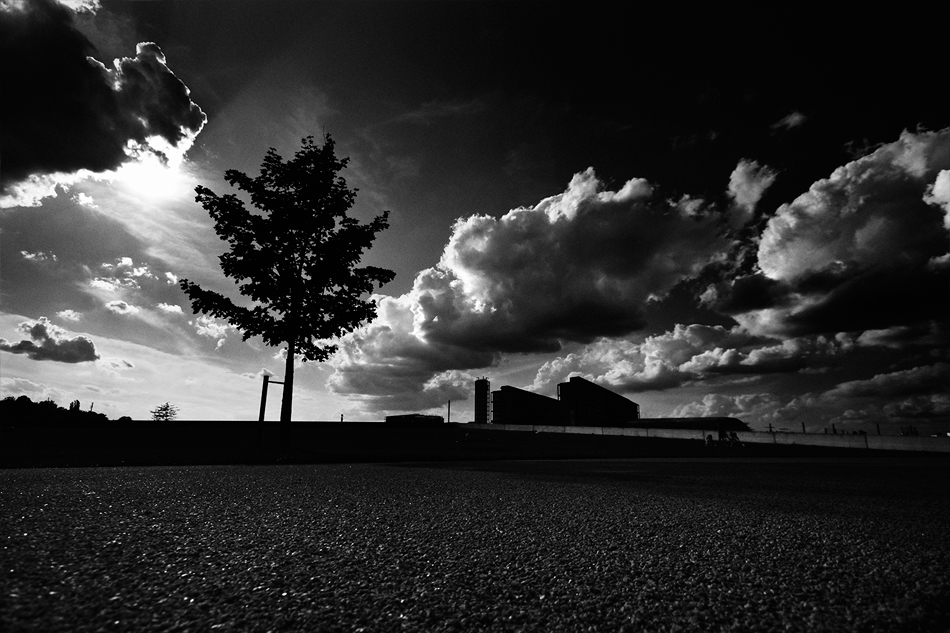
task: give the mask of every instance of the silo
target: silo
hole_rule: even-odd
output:
[[[475,422],[479,424],[487,424],[490,422],[489,417],[491,396],[490,391],[490,383],[486,376],[475,380]]]

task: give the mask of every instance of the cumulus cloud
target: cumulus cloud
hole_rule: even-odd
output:
[[[147,265],[135,266],[134,261],[128,257],[121,257],[112,262],[105,262],[100,265],[98,270],[100,273],[88,283],[92,288],[109,292],[116,292],[121,289],[134,290],[140,289],[143,280],[158,280],[157,276],[151,272]],[[88,274],[93,275],[92,271],[87,268]]]
[[[135,57],[116,59],[111,68],[94,59],[97,50],[73,25],[73,10],[50,0],[35,0],[24,3],[4,3],[0,8],[0,57],[18,62],[2,65],[3,100],[0,109],[4,123],[3,170],[0,174],[0,194],[3,206],[36,205],[43,196],[54,195],[56,184],[70,185],[84,174],[112,171],[138,154],[152,154],[164,160],[178,160],[191,145],[207,119],[205,115],[191,99],[187,87],[171,72],[159,47],[153,43],[138,44]]]
[[[75,363],[98,360],[99,356],[94,344],[89,338],[82,336],[70,336],[67,331],[53,324],[45,317],[41,317],[35,321],[22,322],[16,330],[29,336],[31,340],[22,340],[15,344],[0,337],[0,350],[16,354],[25,354],[33,360],[49,360],[70,363]]]
[[[728,189],[728,194],[734,201],[736,206],[731,215],[730,220],[734,228],[739,228],[749,221],[756,206],[766,191],[775,181],[776,173],[765,166],[761,166],[755,161],[743,159],[737,165],[731,174]]]
[[[780,208],[767,224],[757,247],[758,272],[711,286],[702,297],[708,306],[731,315],[752,333],[785,336],[887,328],[944,318],[950,269],[932,264],[948,252],[945,213],[933,202],[943,200],[943,175],[950,166],[950,127],[939,132],[903,133],[900,139],[838,169],[828,178],[814,183],[808,192]]]
[[[181,307],[177,305],[173,305],[164,303],[159,303],[156,307],[163,312],[177,314],[182,314],[183,312]]]
[[[140,312],[139,308],[124,301],[118,300],[114,300],[104,304],[107,309],[115,314],[126,315],[134,315]]]
[[[82,317],[82,313],[76,311],[71,309],[67,309],[56,313],[58,317],[64,320],[71,321],[79,321]]]
[[[456,370],[448,370],[431,376],[425,380],[425,374],[403,377],[403,384],[400,390],[387,390],[383,393],[359,393],[355,399],[360,402],[365,410],[377,412],[406,411],[422,411],[445,406],[447,401],[464,401],[470,397],[476,377],[468,372]]]
[[[337,371],[328,384],[338,393],[384,396],[408,391],[423,394],[428,380],[439,372],[485,367],[504,353],[558,351],[566,341],[587,343],[604,336],[621,336],[644,327],[643,305],[666,295],[677,284],[698,274],[708,263],[720,257],[727,245],[714,214],[707,214],[701,201],[686,198],[673,202],[657,197],[649,183],[640,179],[629,180],[619,191],[606,191],[591,169],[574,176],[564,193],[544,199],[533,207],[514,209],[500,218],[478,215],[458,220],[438,265],[417,274],[412,291],[401,297],[378,297],[379,317],[370,325],[344,338],[333,362]]]
[[[335,371],[326,384],[333,392],[353,396],[360,396],[364,409],[375,411],[421,410],[433,406],[432,386],[426,394],[425,386],[435,375],[459,368],[488,366],[498,358],[497,354],[486,350],[473,350],[442,343],[430,343],[415,330],[412,295],[397,297],[377,297],[377,318],[370,324],[343,337],[336,354],[329,360]]]
[[[25,260],[37,263],[56,262],[58,259],[56,255],[52,253],[40,252],[33,253],[23,250],[21,254]]]
[[[109,292],[115,292],[119,286],[118,284],[112,281],[105,279],[99,278],[95,278],[88,283],[92,288]]]
[[[944,211],[944,228],[950,230],[950,170],[945,169],[940,172],[932,185],[928,186],[925,192],[924,199],[927,203],[941,207]]]
[[[675,418],[684,417],[736,417],[744,420],[752,416],[758,417],[763,415],[768,411],[773,411],[781,405],[779,400],[773,393],[757,393],[731,396],[719,394],[708,394],[704,396],[701,402],[692,402],[675,408],[671,416]]]
[[[255,380],[263,378],[265,376],[274,376],[275,374],[266,368],[262,368],[261,370],[255,373],[251,372],[242,373],[240,376]]]
[[[704,214],[689,200],[673,203],[653,196],[652,187],[644,180],[630,180],[618,192],[604,191],[592,170],[575,175],[565,193],[545,199],[533,208],[518,208],[497,219],[489,216],[473,216],[457,221],[439,265],[416,276],[412,299],[415,329],[427,340],[468,348],[513,352],[557,351],[563,341],[589,342],[600,336],[619,336],[643,327],[643,304],[663,296],[679,282],[693,276],[721,253],[725,243],[712,216]]]
[[[95,203],[94,199],[90,196],[81,192],[73,196],[74,201],[83,206],[86,206],[94,209],[98,209],[98,207]]]
[[[216,349],[220,348],[224,344],[229,330],[233,330],[235,328],[226,322],[219,322],[213,317],[201,315],[196,320],[188,323],[194,326],[198,335],[210,338],[217,340]]]
[[[601,340],[578,351],[545,363],[539,370],[532,388],[540,392],[552,391],[557,383],[565,381],[572,375],[579,375],[619,391],[634,392],[665,390],[691,382],[724,375],[786,373],[805,370],[813,371],[833,363],[839,355],[847,352],[850,340],[818,336],[781,340],[769,339],[752,335],[738,327],[677,324],[672,331],[647,337],[640,343],[623,340]]]

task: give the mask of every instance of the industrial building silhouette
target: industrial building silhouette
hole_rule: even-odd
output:
[[[475,423],[582,426],[621,426],[633,423],[640,419],[640,408],[638,404],[616,393],[578,376],[574,376],[568,381],[557,385],[557,399],[510,386],[503,386],[498,390],[490,393],[490,382],[485,378],[478,379],[475,384]]]
[[[621,395],[578,376],[573,376],[566,382],[557,385],[557,399],[506,385],[492,392],[488,378],[479,378],[475,383],[475,422],[480,424],[599,427],[639,427],[648,428],[717,430],[721,433],[731,431],[752,431],[746,423],[736,418],[724,417],[689,418],[641,418],[640,405]]]

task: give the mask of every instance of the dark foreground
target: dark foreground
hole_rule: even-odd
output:
[[[87,427],[26,424],[0,427],[0,467],[189,465],[294,463],[298,464],[372,462],[510,460],[519,459],[610,459],[640,457],[801,457],[898,456],[902,453],[812,446],[749,443],[741,448],[706,448],[701,440],[605,436],[472,429],[463,424],[445,424],[434,427],[400,427],[379,423],[293,423],[285,436],[277,423],[182,421],[162,425],[139,422]],[[938,453],[922,457],[950,462],[950,456]]]
[[[950,508],[944,461],[904,459],[731,459],[726,458],[395,464],[29,469],[0,470],[0,631],[480,631],[946,631],[950,626]]]

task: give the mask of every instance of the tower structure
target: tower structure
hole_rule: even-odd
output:
[[[475,422],[479,424],[486,424],[490,423],[490,406],[491,400],[490,383],[486,376],[475,380]]]

